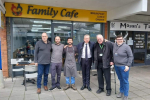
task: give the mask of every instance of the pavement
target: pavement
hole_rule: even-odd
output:
[[[21,76],[16,77],[14,78],[14,82],[12,82],[11,78],[8,78],[4,79],[5,84],[5,88],[4,89],[0,89],[0,100],[123,100],[120,98],[116,98],[115,90],[114,75],[113,73],[111,76],[111,81],[112,91],[111,96],[106,96],[106,90],[98,95],[96,92],[98,88],[98,83],[97,76],[93,76],[93,75],[95,72],[96,71],[92,71],[91,74],[91,86],[92,90],[91,92],[86,89],[82,90],[80,90],[80,89],[82,85],[82,76],[80,73],[76,78],[76,85],[77,89],[76,91],[71,89],[69,89],[65,91],[63,89],[59,90],[60,89],[55,89],[51,91],[44,91],[43,87],[42,85],[42,90],[41,94],[38,95],[36,92],[37,90],[36,84],[28,83],[27,84],[27,91],[25,91],[25,88],[22,84],[24,78]],[[135,67],[131,67],[130,71],[129,80],[130,89],[129,90],[129,100],[150,100],[150,66],[137,66]],[[66,84],[65,83],[65,78],[62,72],[61,81],[61,85],[62,89]],[[116,82],[117,88],[116,86],[117,94],[119,91],[119,82],[117,76],[116,77]],[[51,86],[51,82],[50,73],[49,75],[48,88],[52,87]]]

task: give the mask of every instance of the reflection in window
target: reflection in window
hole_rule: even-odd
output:
[[[115,42],[115,39],[117,35],[122,35],[124,39],[124,43],[128,44],[131,48],[133,51],[133,44],[134,46],[133,39],[133,32],[131,31],[110,31],[110,41]]]
[[[49,38],[47,39],[51,40],[51,20],[32,19],[20,18],[13,18],[13,58],[24,58],[24,60],[27,60],[32,59],[33,61],[34,55],[34,48],[37,41],[41,40],[41,35],[44,31],[45,32],[47,33]]]
[[[100,29],[100,24],[90,23],[78,23],[80,22],[75,23],[77,22],[73,23],[73,37],[74,43],[72,44],[76,45],[80,42],[83,42],[83,39],[85,34],[89,34],[90,36],[90,41],[96,42],[96,36],[98,33],[99,35],[101,30]]]

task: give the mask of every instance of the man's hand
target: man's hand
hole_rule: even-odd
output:
[[[109,40],[105,39],[105,43],[106,42]]]
[[[110,62],[111,67],[113,65],[115,64],[112,62]]]
[[[65,45],[64,48],[65,48],[69,45]]]
[[[129,69],[129,67],[127,66],[125,66],[125,70],[123,71],[127,72]]]
[[[38,63],[35,63],[35,66],[38,66]]]

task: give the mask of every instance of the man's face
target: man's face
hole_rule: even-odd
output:
[[[56,44],[59,44],[60,42],[60,37],[56,37],[55,40]]]
[[[48,37],[46,33],[42,33],[42,39],[45,43],[47,41]]]
[[[97,42],[100,44],[102,44],[104,39],[103,38],[102,36],[98,35],[97,38]]]
[[[73,41],[72,39],[68,39],[67,43],[69,44],[67,45],[72,45]]]
[[[84,36],[84,41],[85,43],[89,43],[90,39],[90,37],[88,36]]]
[[[121,45],[123,42],[123,38],[121,37],[119,38],[117,38],[116,41],[118,45]]]

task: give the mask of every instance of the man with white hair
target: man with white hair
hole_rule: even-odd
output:
[[[83,87],[82,85],[81,90],[85,90],[83,89],[86,88],[90,91],[91,91],[90,84],[90,73],[91,65],[93,61],[93,49],[94,43],[90,41],[90,36],[88,35],[84,35],[84,42],[82,42],[77,45],[78,53],[78,61],[81,66],[82,70]]]
[[[103,75],[104,75],[106,82],[106,88],[107,92],[106,95],[109,96],[111,95],[111,79],[110,70],[110,66],[113,65],[113,47],[112,43],[108,42],[105,42],[105,41],[102,35],[100,34],[98,34],[96,38],[97,38],[97,42],[94,45],[94,58],[95,68],[97,69],[98,79],[99,88],[96,93],[98,93],[98,94],[104,91],[104,82]]]

